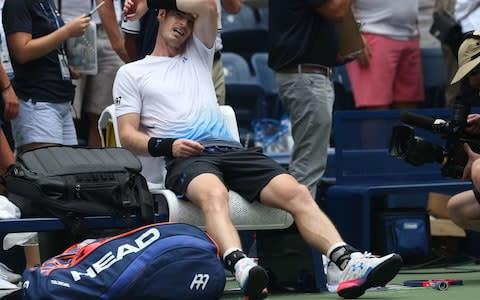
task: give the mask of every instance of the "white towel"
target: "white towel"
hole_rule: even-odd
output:
[[[21,217],[21,213],[19,208],[11,202],[5,196],[1,195],[0,196],[0,219],[12,219],[19,218]]]

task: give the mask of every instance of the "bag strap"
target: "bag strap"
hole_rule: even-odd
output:
[[[148,188],[148,186],[145,178],[139,174],[135,178],[135,185],[139,203],[140,207],[140,211],[142,220],[144,224],[149,224],[154,223],[155,217],[154,209],[153,204],[153,197]]]
[[[458,22],[460,22],[466,18],[474,11],[479,7],[480,7],[480,1],[478,2],[468,11],[467,12],[465,15],[458,19],[455,19],[455,16],[453,16],[444,10],[447,14],[448,14],[454,19]]]

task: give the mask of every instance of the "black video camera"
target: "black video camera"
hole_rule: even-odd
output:
[[[468,143],[471,148],[477,153],[480,148],[480,137],[470,135],[464,132],[467,125],[467,118],[470,111],[470,107],[461,103],[456,103],[453,108],[451,120],[446,120],[436,119],[408,112],[402,112],[400,115],[400,120],[409,125],[402,125],[396,126],[392,129],[392,133],[389,150],[390,155],[404,160],[408,163],[417,166],[427,163],[438,163],[442,165],[441,170],[442,177],[461,178],[463,174],[463,170],[468,160],[467,154],[465,153],[463,144]],[[415,127],[426,129],[438,135],[445,140],[445,146],[438,145],[415,135]]]

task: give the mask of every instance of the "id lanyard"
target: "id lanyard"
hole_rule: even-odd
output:
[[[68,60],[65,49],[65,44],[63,41],[57,50],[58,59],[61,71],[61,75],[63,80],[71,80]],[[49,0],[47,0],[48,6],[48,12],[45,7],[43,2],[39,2],[42,9],[47,16],[50,21],[49,15],[53,16],[54,22],[53,24],[57,31],[61,27],[60,20],[60,16],[58,12],[54,9]]]

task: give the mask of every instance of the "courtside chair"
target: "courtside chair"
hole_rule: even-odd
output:
[[[293,219],[291,215],[285,211],[263,205],[257,201],[251,203],[247,201],[234,191],[229,192],[230,199],[229,203],[230,209],[230,213],[233,223],[238,230],[259,230],[282,229],[288,228],[293,223]],[[149,184],[150,191],[158,202],[159,206],[159,213],[163,213],[167,212],[169,219],[164,221],[189,223],[203,228],[205,224],[203,214],[199,208],[195,206],[189,201],[179,198],[171,191],[160,186],[154,186]],[[98,128],[103,147],[120,147],[118,128],[115,115],[115,106],[113,104],[104,109],[99,119]],[[231,131],[234,137],[239,140],[238,128],[233,109],[227,105],[220,106],[227,126]]]

